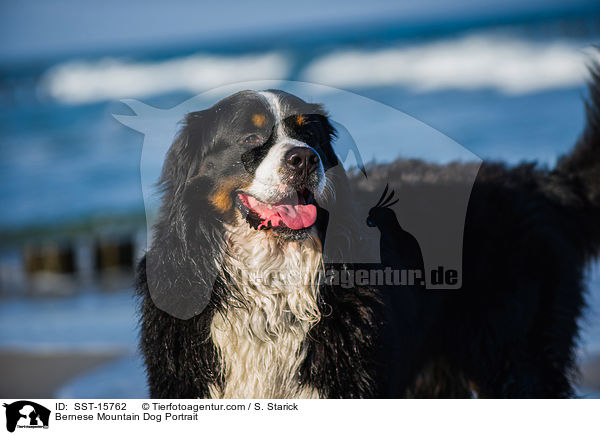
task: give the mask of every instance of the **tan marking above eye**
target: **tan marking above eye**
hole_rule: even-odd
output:
[[[306,117],[304,115],[300,114],[301,115],[297,115],[296,120],[296,122],[298,126],[302,126],[304,125],[306,121]]]
[[[255,126],[261,128],[265,125],[266,121],[266,119],[265,115],[256,113],[252,115],[252,121],[254,125]]]

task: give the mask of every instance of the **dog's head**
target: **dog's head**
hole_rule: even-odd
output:
[[[191,113],[186,116],[179,138],[170,150],[163,174],[163,181],[180,190],[187,204],[196,204],[192,207],[208,207],[215,213],[217,220],[233,226],[247,225],[255,231],[270,232],[275,238],[296,240],[303,238],[316,225],[318,205],[334,187],[330,186],[325,172],[339,163],[330,143],[334,130],[321,106],[308,103],[293,95],[280,91],[271,90],[266,92],[243,91],[222,100],[207,110]],[[186,180],[176,180],[178,174]]]
[[[322,107],[282,91],[271,90],[263,92],[242,91],[222,100],[206,110],[189,113],[185,118],[179,134],[167,153],[160,182],[164,193],[160,217],[156,225],[153,244],[146,257],[146,272],[149,289],[156,305],[180,318],[187,318],[200,312],[208,304],[212,294],[219,294],[220,285],[215,286],[226,254],[232,261],[234,246],[244,250],[243,266],[268,267],[278,253],[285,256],[287,246],[309,251],[322,250],[323,258],[342,258],[339,254],[351,246],[353,214],[342,211],[352,204],[346,175],[332,147],[335,131]]]

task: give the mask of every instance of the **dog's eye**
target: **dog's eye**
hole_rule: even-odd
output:
[[[252,134],[247,136],[246,136],[243,141],[246,144],[258,144],[262,143],[262,139],[257,135],[256,134]]]

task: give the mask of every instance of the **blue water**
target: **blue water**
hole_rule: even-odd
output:
[[[143,208],[139,170],[143,137],[121,125],[111,116],[111,112],[128,113],[116,102],[81,107],[80,111],[70,107],[23,114],[23,119],[15,120],[16,114],[4,110],[0,116],[0,194],[3,204],[0,214],[0,227],[6,230],[75,218],[135,212]],[[580,86],[514,97],[491,91],[441,91],[424,94],[393,88],[357,90],[363,95],[390,105],[432,126],[483,158],[502,159],[514,163],[523,160],[538,160],[550,166],[560,154],[567,152],[582,130],[584,123],[583,97],[586,87]],[[385,156],[378,156],[378,160],[385,160]]]
[[[412,36],[401,33],[402,26],[372,27],[360,41],[342,36],[352,34],[352,29],[339,29],[327,39],[291,44],[282,49],[260,49],[248,37],[244,44],[223,45],[209,51],[174,48],[153,54],[141,50],[138,57],[107,52],[96,58],[63,56],[37,63],[0,65],[0,225],[0,234],[35,226],[102,216],[126,215],[143,211],[139,169],[143,136],[122,126],[111,114],[131,112],[117,100],[131,97],[162,108],[174,107],[210,87],[237,81],[261,79],[306,80],[312,77],[319,83],[336,82],[335,70],[347,75],[343,89],[371,98],[411,115],[443,133],[482,158],[502,159],[513,163],[535,159],[552,166],[557,156],[569,150],[585,124],[582,99],[586,95],[584,63],[590,59],[582,51],[600,39],[600,9],[595,8],[586,16],[545,20],[525,14],[515,25],[469,29],[464,27],[453,29],[430,23]],[[341,52],[359,56],[324,75],[314,73],[315,65],[330,60]],[[485,59],[458,74],[440,58],[444,52],[469,64],[473,59]],[[378,72],[394,66],[394,62],[406,62],[391,82],[368,80]],[[407,71],[417,61],[435,73],[432,80],[419,70]],[[188,67],[204,73],[201,83],[195,82],[196,73],[182,74]],[[536,76],[550,73],[549,81],[537,87]],[[466,81],[457,81],[457,75],[473,75]],[[411,49],[421,54],[411,62]],[[377,155],[380,162],[396,156]],[[372,53],[381,53],[382,59],[368,58]],[[436,29],[442,33],[418,37]],[[327,95],[317,97],[327,106]],[[578,71],[572,71],[574,62],[580,63]],[[520,79],[524,87],[513,89]]]
[[[52,349],[74,350],[81,349],[104,349],[121,352],[134,353],[137,345],[138,333],[136,303],[131,290],[112,293],[86,292],[68,298],[12,299],[3,300],[0,304],[0,342],[2,346],[20,349],[35,349],[39,350]]]

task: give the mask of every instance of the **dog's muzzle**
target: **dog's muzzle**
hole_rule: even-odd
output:
[[[294,147],[286,153],[284,158],[285,162],[285,166],[289,179],[292,184],[297,186],[307,182],[311,174],[312,174],[318,169],[320,161],[319,157],[315,151],[311,148],[305,147]]]

